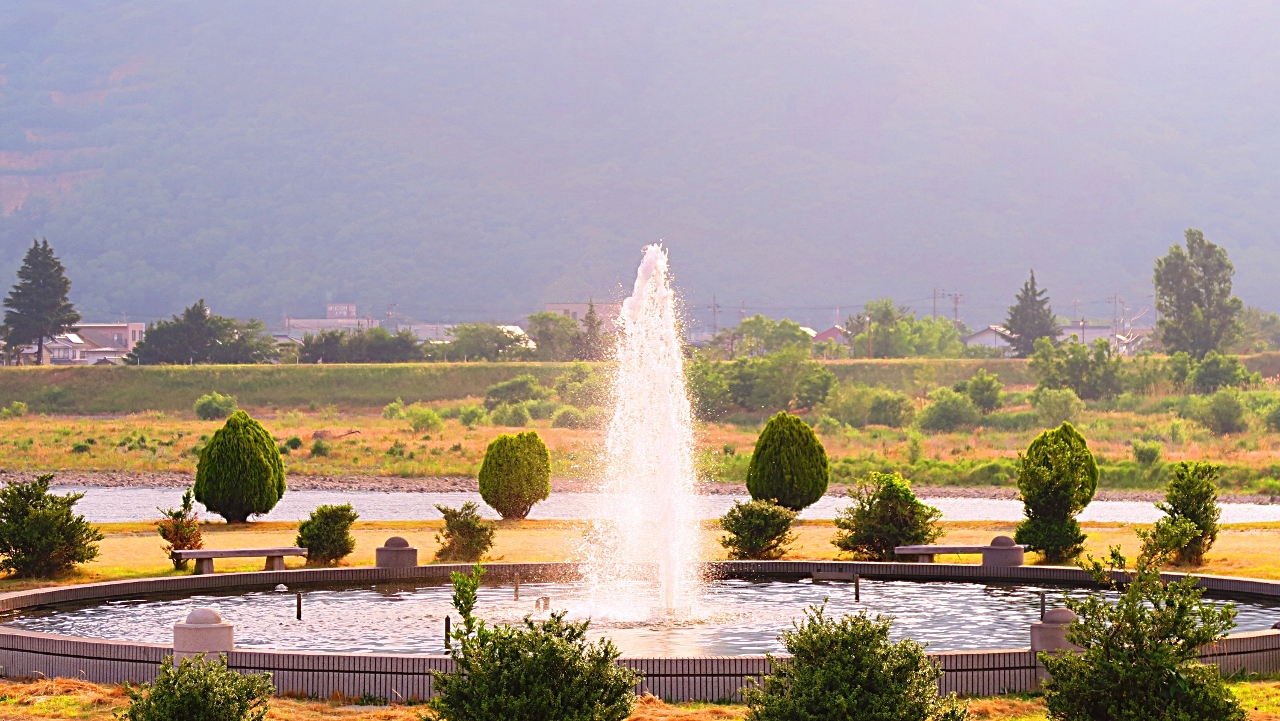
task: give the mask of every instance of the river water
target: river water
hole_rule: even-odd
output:
[[[498,518],[497,513],[487,506],[476,492],[421,493],[408,492],[292,490],[287,492],[272,512],[254,520],[297,521],[306,518],[318,505],[350,503],[364,520],[436,520],[442,517],[435,504],[457,507],[468,500],[477,503],[484,517]],[[76,492],[86,494],[75,508],[90,521],[100,523],[146,521],[158,518],[157,508],[177,507],[181,502],[182,488],[90,487],[64,486],[52,489],[57,493]],[[943,510],[944,521],[1019,521],[1022,516],[1022,504],[1017,500],[972,498],[928,498],[927,493],[922,500]],[[534,506],[529,519],[590,519],[601,506],[593,493],[552,493],[547,500]],[[1134,501],[1094,501],[1078,518],[1083,521],[1150,523],[1164,515],[1151,503]],[[1280,505],[1222,504],[1222,523],[1280,521]],[[694,497],[699,518],[718,518],[737,500],[748,500],[746,496],[707,495]],[[800,514],[801,519],[830,519],[850,501],[845,497],[826,496]],[[196,507],[205,516],[203,506]]]

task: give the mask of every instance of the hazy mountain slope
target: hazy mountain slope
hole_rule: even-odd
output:
[[[50,237],[70,267],[80,308],[93,317],[163,315],[204,296],[218,312],[265,317],[315,314],[328,293],[380,314],[388,302],[421,319],[514,318],[545,301],[615,293],[631,277],[641,244],[665,237],[691,310],[701,318],[710,297],[820,324],[834,307],[884,295],[917,301],[938,284],[966,294],[962,314],[971,324],[996,322],[1031,265],[1062,311],[1076,298],[1091,316],[1109,315],[1111,293],[1146,306],[1152,259],[1193,225],[1230,249],[1238,267],[1238,290],[1248,303],[1278,309],[1276,224],[1279,10],[1272,5],[1133,3],[1118,11],[1095,3],[771,3],[744,1],[691,3],[94,3],[67,9],[11,0],[0,14],[0,268],[7,276],[33,235]]]

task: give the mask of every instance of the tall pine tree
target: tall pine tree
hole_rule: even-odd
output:
[[[1050,305],[1046,290],[1037,288],[1033,269],[1029,279],[1018,294],[1014,305],[1009,308],[1009,314],[1004,326],[1012,335],[1010,343],[1017,357],[1028,357],[1034,353],[1034,343],[1038,338],[1047,337],[1056,341],[1061,332]]]
[[[46,240],[33,242],[33,246],[26,253],[23,264],[17,273],[18,281],[5,300],[4,337],[9,354],[16,354],[19,348],[34,343],[37,347],[37,364],[44,364],[43,352],[45,339],[70,331],[82,319],[67,298],[71,285],[65,274],[65,269]]]

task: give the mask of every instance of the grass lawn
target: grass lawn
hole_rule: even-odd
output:
[[[163,543],[150,523],[101,524],[104,535],[98,559],[52,582],[58,585],[177,574],[161,549]],[[485,559],[500,562],[540,562],[583,559],[580,548],[587,528],[586,522],[567,520],[496,521],[495,546]],[[1280,523],[1225,525],[1199,573],[1280,579]],[[419,562],[429,562],[438,546],[435,537],[443,525],[443,521],[357,522],[353,530],[357,543],[355,552],[341,563],[345,566],[373,565],[375,549],[391,536],[403,536],[419,549]],[[261,522],[232,526],[221,522],[203,524],[205,548],[244,548],[294,545],[297,523],[288,522]],[[845,557],[830,543],[838,531],[830,521],[800,521],[795,528],[798,538],[785,558],[789,560],[833,560]],[[1135,531],[1139,526],[1116,523],[1085,523],[1087,552],[1101,557],[1111,545],[1120,545],[1128,557],[1136,556],[1139,544]],[[1015,524],[999,522],[946,522],[942,543],[983,544],[998,534],[1011,535]],[[703,525],[702,539],[704,558],[725,558],[725,552],[718,542],[720,533],[711,521]],[[256,559],[217,559],[215,568],[220,572],[260,570],[264,561]],[[0,580],[0,592],[47,585],[51,582],[5,579]],[[979,555],[937,557],[938,562],[979,563]],[[289,568],[302,567],[302,558],[285,559]]]
[[[128,704],[121,688],[65,679],[29,681],[2,679],[0,683],[0,717],[14,721],[33,721],[39,719],[83,719],[91,721],[111,721],[116,712]],[[399,706],[383,707],[356,707],[348,700],[315,701],[281,698],[272,700],[268,718],[273,720],[316,721],[339,719],[346,721],[416,721],[422,717],[420,708]],[[669,705],[653,697],[639,698],[630,721],[718,721],[746,718],[746,708],[740,705],[698,704]],[[1043,699],[1031,696],[1009,696],[970,700],[970,718],[976,721],[1043,721],[1046,717]],[[1231,683],[1230,687],[1247,711],[1250,721],[1275,721],[1280,718],[1280,683],[1268,680]]]

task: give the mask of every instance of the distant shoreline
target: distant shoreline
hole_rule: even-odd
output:
[[[467,477],[441,477],[413,478],[386,476],[325,476],[291,475],[287,479],[289,488],[297,490],[396,492],[474,492],[478,490],[478,480]],[[55,472],[54,486],[163,488],[186,487],[194,481],[193,475],[169,472],[70,472]],[[979,486],[975,487],[915,485],[915,489],[922,498],[1017,499],[1017,490],[1012,487]],[[1114,501],[1156,502],[1163,499],[1163,492],[1152,490],[1099,489],[1094,500]],[[698,493],[708,495],[747,495],[745,485],[740,483],[704,483],[697,486]],[[1245,503],[1269,505],[1280,502],[1280,498],[1254,494],[1224,494],[1220,498],[1221,503]],[[552,479],[553,492],[592,492],[593,485],[581,479]],[[0,482],[31,480],[41,473],[0,471]],[[833,483],[826,493],[830,496],[844,496],[850,486]]]

